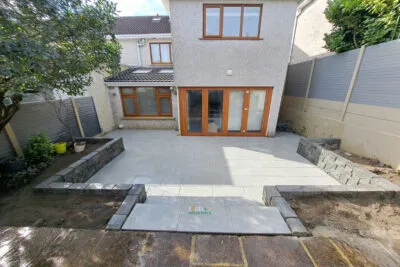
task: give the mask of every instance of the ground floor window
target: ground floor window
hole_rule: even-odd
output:
[[[172,116],[172,111],[171,92],[168,87],[154,88],[156,87],[121,87],[120,90],[122,104],[124,116],[165,116]]]

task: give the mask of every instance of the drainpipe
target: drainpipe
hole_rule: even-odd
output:
[[[138,66],[142,66],[141,57],[140,51],[140,47],[145,45],[145,40],[143,39],[138,39],[137,44],[137,54],[138,62]]]

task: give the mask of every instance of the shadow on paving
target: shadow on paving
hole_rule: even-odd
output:
[[[157,232],[157,233],[94,230],[78,230],[54,228],[8,228],[2,227],[0,231],[0,266],[20,266],[24,265],[41,266],[286,266],[398,266],[400,259],[396,251],[390,250],[375,240],[362,238],[355,238],[343,240],[318,237],[303,238],[287,237],[281,237],[221,235],[194,235],[190,234]]]

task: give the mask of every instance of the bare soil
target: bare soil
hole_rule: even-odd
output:
[[[316,236],[358,236],[372,238],[393,240],[400,239],[400,199],[387,200],[373,199],[326,197],[309,197],[290,200],[290,204],[306,227]]]
[[[394,170],[391,166],[386,165],[380,162],[376,159],[373,159],[359,156],[354,154],[348,155],[346,151],[342,150],[338,149],[340,150],[335,150],[334,152],[346,158],[368,170],[386,179],[395,184],[400,185],[400,170],[398,171]]]
[[[4,195],[0,196],[0,226],[24,226],[77,228],[98,229],[103,229],[112,215],[116,212],[122,201],[120,197],[104,196],[83,196],[38,194],[33,192],[33,187],[54,174],[98,148],[101,144],[88,144],[84,152],[78,154],[70,151],[65,154],[57,156],[52,164],[47,168],[29,184],[24,187]]]

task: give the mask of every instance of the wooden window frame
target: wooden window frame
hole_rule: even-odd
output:
[[[172,111],[172,99],[171,92],[168,87],[155,87],[144,86],[139,88],[154,88],[156,95],[157,114],[140,114],[139,105],[139,101],[136,90],[139,87],[119,87],[121,99],[124,117],[171,117],[173,116]],[[125,98],[129,98],[134,100],[135,106],[135,112],[134,114],[130,113],[127,113],[126,110],[124,99],[127,99]],[[169,101],[170,113],[161,113],[161,106],[160,101],[162,98],[166,98],[170,100]],[[133,94],[125,94],[123,93],[123,89],[133,89]],[[161,94],[160,89],[169,89],[168,93],[162,93]]]
[[[261,26],[262,16],[263,4],[203,4],[203,37],[200,39],[215,40],[263,40],[260,38]],[[240,31],[239,36],[234,37],[230,36],[223,36],[223,17],[224,7],[241,7],[240,26]],[[258,32],[257,36],[251,37],[242,37],[243,32],[244,12],[244,7],[260,7],[260,11],[258,28]],[[206,8],[220,8],[219,25],[219,35],[206,35]]]
[[[172,65],[173,63],[172,55],[171,42],[150,42],[149,45],[150,49],[150,53],[151,63],[153,65]],[[161,62],[162,58],[161,53],[161,44],[168,44],[169,46],[169,54],[170,62]],[[155,62],[153,61],[152,52],[152,45],[158,45],[158,47],[160,55],[160,62]]]

